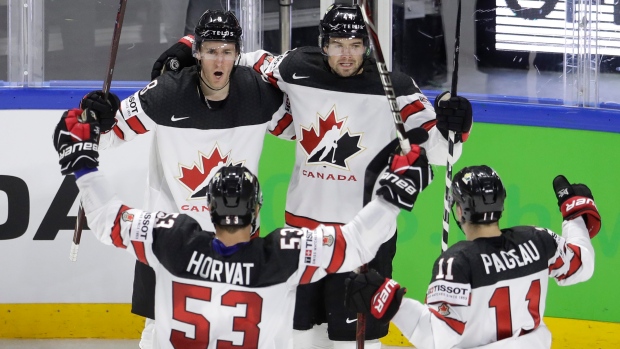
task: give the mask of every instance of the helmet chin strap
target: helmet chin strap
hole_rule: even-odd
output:
[[[451,212],[452,210],[452,215],[457,225],[464,235],[466,235],[462,227],[461,222],[459,219],[458,220],[454,211],[454,207],[452,207]]]

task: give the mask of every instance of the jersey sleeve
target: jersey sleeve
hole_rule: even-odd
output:
[[[121,201],[114,193],[101,172],[97,171],[81,177],[76,181],[82,195],[82,202],[88,221],[89,226],[95,235],[102,243],[124,249],[144,264],[154,267],[160,263],[154,252],[154,245],[156,240],[161,245],[165,245],[168,250],[179,251],[173,244],[179,244],[185,240],[178,237],[180,233],[191,234],[199,228],[198,223],[189,216],[176,213],[169,214],[162,212],[148,212],[126,206]],[[173,239],[167,238],[171,236],[177,236]]]
[[[100,149],[112,148],[133,140],[136,136],[156,129],[157,123],[151,119],[145,110],[145,106],[152,102],[148,91],[152,88],[156,87],[158,80],[154,80],[141,90],[131,95],[122,101],[116,115],[116,122],[111,131],[101,135],[100,142]]]
[[[450,348],[459,342],[469,318],[471,299],[470,268],[467,259],[458,253],[448,250],[437,259],[433,268],[432,279],[426,293],[426,305],[412,299],[404,298],[398,312],[392,321],[401,331],[406,338],[418,348]]]
[[[254,52],[242,53],[240,61],[240,65],[248,66],[261,75],[264,81],[268,82],[273,86],[284,92],[287,92],[286,84],[282,79],[279,67],[282,62],[292,51],[287,51],[281,55],[275,56],[268,52],[263,50],[259,50]]]
[[[550,244],[555,248],[553,256],[549,260],[549,276],[555,279],[559,285],[564,286],[575,284],[590,279],[594,272],[595,254],[588,232],[582,217],[578,217],[572,220],[564,221],[562,225],[562,237],[549,230],[546,230],[553,239],[554,244]]]
[[[274,113],[269,125],[268,132],[273,135],[279,138],[287,140],[295,140],[296,138],[295,130],[290,106],[290,102],[287,94],[284,94],[283,98],[283,102],[278,111]]]
[[[372,260],[381,245],[392,237],[396,229],[396,219],[399,209],[378,197],[363,208],[352,221],[342,226],[327,226],[321,225],[313,230],[305,228],[300,230],[300,254],[298,271],[290,280],[295,284],[304,284],[317,281],[327,274],[349,272]]]
[[[436,116],[433,105],[421,91],[415,82],[412,78],[407,77],[405,80],[408,84],[405,88],[405,93],[397,98],[398,105],[400,106],[400,114],[406,129],[407,130],[419,127],[425,128],[429,135],[429,139],[421,145],[426,149],[426,153],[430,163],[434,165],[440,165],[445,166],[447,162],[448,152],[448,141],[444,138],[436,127]],[[454,143],[453,152],[453,161],[455,162],[460,158],[462,151],[462,143]]]

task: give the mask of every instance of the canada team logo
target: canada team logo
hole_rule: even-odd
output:
[[[210,180],[220,167],[230,165],[239,166],[243,166],[244,161],[238,162],[233,162],[230,157],[230,151],[224,155],[222,153],[216,144],[209,155],[205,155],[199,151],[199,160],[190,166],[179,164],[179,168],[180,176],[176,178],[190,193],[188,200],[202,199],[206,199],[208,184]]]
[[[441,303],[439,307],[438,306],[438,311],[440,315],[446,316],[450,315],[450,310],[449,306],[445,303]]]
[[[317,113],[317,126],[312,124],[308,127],[301,126],[301,138],[299,142],[307,156],[306,163],[316,165],[328,165],[343,169],[348,170],[347,160],[366,149],[360,145],[362,133],[353,134],[348,128],[345,128],[347,117],[338,120],[334,106],[329,113],[324,117]]]

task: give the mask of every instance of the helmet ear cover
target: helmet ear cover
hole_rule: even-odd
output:
[[[324,49],[328,46],[330,37],[351,38],[363,38],[363,44],[366,48],[364,54],[364,58],[370,55],[371,49],[365,22],[361,10],[358,6],[331,5],[327,10],[324,16],[320,21],[318,42],[321,52],[325,53]]]
[[[207,201],[211,216],[212,221],[214,225],[227,226],[238,226],[243,227],[254,223],[257,217],[258,209],[262,204],[262,195],[257,178],[245,167],[233,166],[224,166],[218,170],[210,182],[207,193]]]
[[[500,219],[503,211],[506,192],[501,180],[495,171],[487,166],[471,166],[463,169],[454,176],[449,199],[451,207],[458,203],[462,213],[461,222],[468,222],[476,224],[486,224],[496,222]]]

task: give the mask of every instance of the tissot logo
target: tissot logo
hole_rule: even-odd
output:
[[[350,130],[346,128],[346,117],[338,120],[335,108],[334,106],[324,118],[317,113],[317,125],[312,124],[307,127],[301,125],[301,133],[300,144],[303,148],[307,156],[306,163],[316,165],[327,165],[347,170],[349,169],[347,162],[353,156],[365,150],[365,148],[360,145],[362,134],[352,134]]]
[[[205,155],[200,151],[198,161],[190,166],[179,164],[179,171],[180,175],[176,178],[190,193],[188,200],[199,199],[205,199],[208,182],[220,167],[232,164],[235,165],[243,165],[243,161],[234,163],[230,158],[230,151],[224,155],[216,144],[209,155]]]

